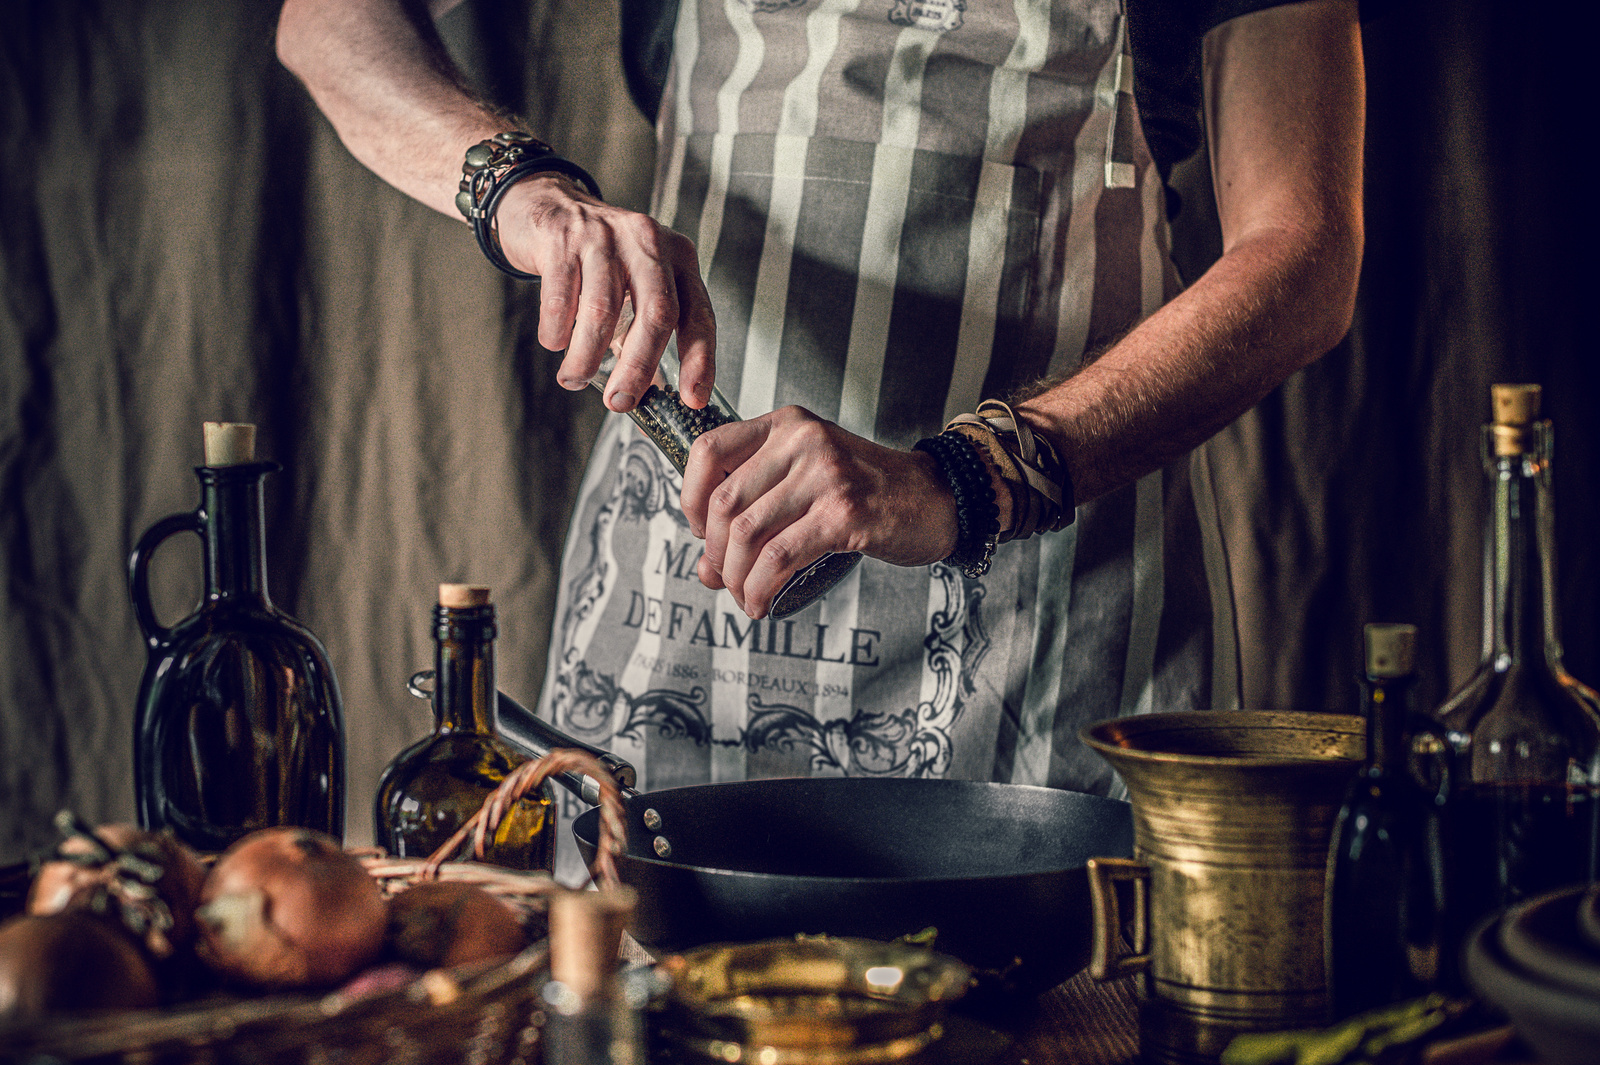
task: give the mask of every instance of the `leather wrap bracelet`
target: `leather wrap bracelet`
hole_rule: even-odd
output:
[[[959,415],[947,425],[945,432],[962,434],[981,450],[1011,491],[1011,526],[1000,533],[1000,542],[1026,538],[1040,531],[1057,531],[1071,524],[1075,517],[1075,493],[1069,471],[1051,442],[1036,433],[1008,404],[997,400],[983,400],[975,413]]]
[[[961,434],[946,431],[938,436],[922,439],[914,447],[931,455],[955,497],[958,527],[957,542],[954,550],[944,561],[960,568],[966,576],[976,578],[988,571],[996,544],[998,531],[998,510],[989,468],[970,439]]]
[[[505,192],[518,181],[533,174],[560,173],[574,179],[597,199],[603,198],[596,182],[584,169],[557,154],[549,145],[527,133],[513,130],[500,133],[469,148],[465,155],[461,179],[455,201],[457,208],[470,223],[480,249],[493,266],[512,277],[525,280],[535,280],[539,276],[513,267],[506,257],[498,239],[495,216]]]

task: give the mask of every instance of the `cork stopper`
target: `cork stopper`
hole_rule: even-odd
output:
[[[1366,674],[1374,679],[1389,679],[1407,676],[1414,672],[1417,629],[1415,625],[1376,623],[1365,625]]]
[[[624,886],[613,889],[562,891],[551,897],[549,907],[549,941],[551,976],[563,984],[583,1003],[604,995],[610,975],[615,971],[623,932],[636,904],[636,893],[630,888]]]
[[[1530,425],[1539,418],[1542,388],[1537,384],[1495,384],[1490,387],[1494,423],[1502,425]]]
[[[439,603],[441,607],[457,609],[486,606],[491,603],[491,589],[486,586],[446,583],[440,583],[439,588]]]
[[[207,421],[203,423],[204,439],[204,465],[211,467],[223,467],[247,464],[255,462],[255,443],[256,425],[248,423],[218,422]]]
[[[1536,444],[1534,427],[1539,417],[1541,401],[1541,386],[1534,384],[1496,384],[1491,386],[1491,397],[1493,421],[1492,430],[1495,454],[1499,457],[1519,455],[1534,450]]]

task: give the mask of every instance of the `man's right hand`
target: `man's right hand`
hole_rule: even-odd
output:
[[[607,383],[605,402],[612,410],[630,410],[650,382],[670,336],[676,331],[682,368],[680,390],[690,406],[704,406],[713,387],[715,335],[712,311],[691,242],[642,215],[594,200],[566,176],[545,173],[521,180],[507,190],[495,215],[502,249],[513,266],[542,277],[539,340],[547,349],[567,351],[557,375],[563,387],[585,388],[611,341],[625,301],[631,302],[637,316],[623,343],[619,366]],[[474,95],[454,66],[429,18],[453,5],[446,0],[285,0],[278,23],[277,47],[280,60],[301,79],[353,155],[393,186],[448,217],[460,219],[455,203],[464,152],[472,145],[509,128],[507,118]]]
[[[617,208],[595,199],[565,175],[547,174],[523,179],[506,192],[496,216],[501,246],[514,266],[541,276],[539,343],[548,349],[566,352],[556,377],[562,386],[574,390],[587,387],[618,328],[626,301],[633,305],[618,363],[605,387],[605,405],[614,412],[631,410],[650,383],[667,342],[676,331],[681,368],[678,390],[687,404],[698,409],[709,400],[714,378],[715,322],[692,241],[642,214]]]

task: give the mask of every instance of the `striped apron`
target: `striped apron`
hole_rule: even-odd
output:
[[[655,217],[696,241],[718,322],[718,384],[745,418],[796,403],[860,435],[905,449],[951,418],[1042,374],[1068,374],[1176,293],[1160,180],[1138,124],[1120,0],[682,0],[660,130]],[[1069,529],[1001,546],[987,575],[973,580],[947,564],[905,569],[868,559],[822,601],[787,621],[749,621],[726,592],[704,589],[694,574],[701,548],[679,509],[680,477],[625,416],[612,416],[596,446],[569,532],[541,713],[559,727],[634,762],[643,789],[779,775],[902,775],[994,780],[1120,793],[1110,768],[1075,739],[1081,724],[1122,714],[1231,705],[1237,698],[1232,630],[1209,478],[1189,459],[1082,507]]]

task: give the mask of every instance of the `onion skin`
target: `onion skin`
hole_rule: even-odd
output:
[[[109,824],[94,829],[97,836],[116,851],[127,852],[161,867],[162,874],[152,887],[166,905],[172,924],[165,932],[166,948],[146,942],[146,950],[157,959],[192,948],[197,932],[194,916],[207,870],[197,854],[169,832],[149,832],[128,824]],[[30,888],[25,912],[38,915],[93,908],[104,903],[104,882],[101,869],[58,859],[43,862]],[[58,852],[69,855],[87,855],[95,853],[91,843],[79,835],[63,841]]]
[[[357,859],[345,853],[334,838],[308,829],[284,827],[259,830],[234,843],[218,860],[205,881],[197,916],[200,929],[197,952],[206,965],[227,979],[255,989],[270,990],[329,987],[342,982],[377,959],[383,946],[388,910],[378,886]]]
[[[389,943],[391,952],[402,961],[424,968],[451,967],[512,957],[526,947],[529,939],[516,911],[493,894],[477,886],[461,882],[433,881],[414,885],[389,899]]]
[[[143,953],[120,925],[89,913],[80,911],[14,917],[0,926],[0,1021],[25,1022],[68,1011],[155,1008],[161,997],[155,974]]]

